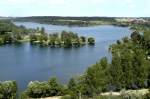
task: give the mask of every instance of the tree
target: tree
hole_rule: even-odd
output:
[[[121,61],[118,55],[116,53],[114,56],[113,54],[112,60],[112,64],[110,66],[109,71],[110,75],[109,73],[110,77],[110,85],[114,88],[110,90],[120,90],[122,87],[121,80],[122,82],[123,73],[121,65]]]
[[[2,37],[0,39],[0,45],[3,45],[4,43],[4,41]]]
[[[6,34],[2,36],[4,41],[4,44],[11,44],[13,41],[13,39],[11,35],[10,34]]]
[[[106,85],[108,84],[107,81],[108,83],[107,76],[108,78],[107,72],[108,66],[109,66],[106,58],[102,58],[99,62],[92,66],[88,68],[87,72],[86,70],[85,78],[86,82],[85,80],[86,85],[88,88],[87,92],[88,91],[91,91],[86,93],[88,93],[92,94],[90,95],[97,94],[98,94],[106,89]]]
[[[140,43],[141,38],[142,39],[140,34],[138,33],[140,32],[134,31],[131,35],[131,37],[132,41],[136,43]]]
[[[45,34],[45,28],[43,26],[41,29],[41,34]]]
[[[66,92],[67,92],[65,87],[57,83],[56,78],[51,78],[50,80],[42,82],[37,81],[31,82],[29,83],[27,89],[23,93],[21,97],[23,98],[27,97],[34,98],[39,98],[44,97],[57,96],[66,94]]]
[[[16,81],[6,81],[4,82],[0,82],[0,99],[16,99],[17,86]]]
[[[69,95],[70,94],[71,95],[71,99],[78,99],[79,90],[78,87],[76,80],[73,78],[71,78],[68,84]]]
[[[57,82],[56,78],[50,78],[52,79],[48,80],[48,82],[50,93],[49,91],[50,96],[58,96],[63,94],[62,90],[61,89],[61,85],[57,83]]]
[[[95,39],[93,37],[89,37],[88,40],[88,44],[90,45],[94,45],[95,43]]]
[[[30,43],[32,44],[36,43],[34,42],[38,40],[36,36],[37,35],[30,35]]]
[[[119,44],[113,44],[111,47],[112,57],[112,61],[110,69],[110,74],[112,78],[110,82],[112,82],[110,83],[118,89],[115,90],[119,90],[123,88],[130,89],[134,89],[146,87],[146,86],[145,82],[147,81],[149,66],[150,63],[149,62],[147,59],[146,53],[145,52],[145,48],[141,47],[143,46],[142,43],[138,43],[142,41],[141,40],[140,38],[142,38],[141,36],[137,36],[137,34],[135,33],[136,35],[132,35],[132,39],[127,40],[129,41],[123,39],[123,42]]]
[[[133,75],[134,74],[135,75],[134,79],[135,77],[134,81],[135,85],[139,88],[143,88],[146,87],[145,82],[146,81],[147,81],[149,71],[150,67],[149,66],[150,62],[146,59],[145,52],[144,50],[140,49],[135,49],[134,57],[133,58],[132,65],[134,69]]]
[[[43,82],[35,81],[34,82],[30,82],[28,85],[26,92],[26,93],[29,97],[36,98],[46,97],[49,96],[49,86],[47,82]]]
[[[82,36],[79,38],[81,39],[81,43],[86,43],[86,37]]]

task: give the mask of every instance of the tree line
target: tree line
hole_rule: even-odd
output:
[[[48,34],[44,32],[43,33],[30,35],[30,43],[33,45],[49,46],[54,47],[77,47],[82,46],[87,44],[90,45],[94,45],[95,43],[95,39],[92,37],[87,38],[83,36],[78,36],[78,34],[72,32],[62,31],[63,32],[59,33]]]
[[[30,34],[31,33],[35,32],[35,30],[33,29],[26,29],[24,26],[20,25],[22,26],[17,26],[12,23],[11,21],[7,20],[0,20],[0,45],[10,44],[14,43],[18,43],[22,40],[23,40],[25,36]]]
[[[106,23],[106,22],[110,24],[112,24],[117,23],[114,17],[67,17],[51,16],[35,16],[37,17],[32,16],[30,17],[19,17],[12,19],[15,21],[26,21],[26,22],[28,21],[41,23],[50,24],[57,25],[61,25],[76,26],[84,26],[97,25],[97,23],[98,21],[102,23]]]

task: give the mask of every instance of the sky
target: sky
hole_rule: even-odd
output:
[[[98,16],[117,17],[150,17],[150,0],[0,0],[0,16],[11,16],[16,17],[21,16],[19,17],[28,16]]]

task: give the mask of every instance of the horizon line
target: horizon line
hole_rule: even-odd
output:
[[[8,17],[6,18],[10,17],[14,18],[21,17],[19,18],[24,17],[90,17],[88,18],[92,17],[90,18],[95,17],[103,18],[101,17],[106,18],[104,17],[109,18],[150,18],[150,16],[63,16],[59,15],[61,16],[56,15],[52,16],[53,15],[32,15],[30,16],[0,16],[1,17]]]

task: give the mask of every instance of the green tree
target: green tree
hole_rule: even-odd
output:
[[[134,31],[131,35],[131,37],[132,41],[136,43],[140,43],[141,38],[142,39],[140,34],[138,33],[140,32]]]
[[[48,82],[50,93],[49,91],[50,96],[58,96],[63,94],[62,90],[61,89],[62,86],[59,84],[57,82],[56,78],[50,78],[52,79],[48,80]]]
[[[38,40],[36,35],[30,35],[30,43],[32,44],[36,43],[34,42]]]
[[[68,84],[69,95],[70,94],[71,95],[71,99],[78,99],[79,89],[78,90],[78,85],[75,79],[73,78],[71,78]]]
[[[93,37],[89,37],[88,40],[88,44],[90,45],[94,45],[95,43],[95,39]]]
[[[85,78],[86,82],[85,80],[86,85],[88,88],[89,89],[86,91],[91,91],[86,93],[90,93],[92,95],[97,94],[98,96],[98,94],[106,89],[106,85],[108,84],[107,81],[108,83],[108,78],[107,80],[108,76],[107,72],[108,66],[109,66],[106,58],[102,58],[99,62],[92,66],[88,68],[87,72],[86,70]]]
[[[45,28],[43,26],[41,29],[41,34],[45,34]]]
[[[17,86],[16,81],[6,81],[4,82],[0,82],[0,99],[16,99]]]

